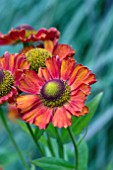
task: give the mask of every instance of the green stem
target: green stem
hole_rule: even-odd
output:
[[[20,158],[20,159],[25,167],[27,169],[25,170],[30,170],[30,169],[25,160],[24,159],[24,158],[19,148],[18,147],[18,146],[15,141],[11,132],[6,121],[4,114],[2,113],[1,115],[0,113],[1,119],[6,130],[9,136],[9,137],[13,144]]]
[[[57,156],[55,155],[53,147],[51,141],[50,137],[48,133],[46,133],[47,135],[47,140],[49,149],[53,157]]]
[[[68,127],[67,129],[71,139],[74,147],[76,160],[75,167],[76,170],[78,169],[78,151],[77,144],[74,137],[72,132],[70,128]]]
[[[57,128],[55,128],[57,136],[57,141],[59,148],[58,146],[59,152],[59,156],[62,158],[64,158],[64,150],[62,141],[61,137]]]
[[[35,137],[35,136],[30,125],[28,124],[30,123],[26,123],[26,124],[31,135],[33,140],[34,140],[35,143],[40,153],[40,154],[44,156],[44,153],[37,140]]]

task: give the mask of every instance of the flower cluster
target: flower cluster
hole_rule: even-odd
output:
[[[88,113],[88,108],[85,104],[87,97],[90,93],[91,84],[95,83],[96,81],[95,75],[86,67],[81,64],[77,64],[73,57],[75,52],[69,45],[65,44],[59,44],[58,40],[60,35],[59,31],[55,28],[48,29],[43,28],[37,31],[30,26],[26,25],[22,25],[11,30],[8,34],[4,34],[0,33],[0,45],[4,45],[20,43],[24,43],[24,48],[17,54],[9,54],[7,51],[0,59],[0,105],[7,101],[9,104],[9,113],[13,112],[12,113],[16,116],[25,121],[35,125],[42,129],[46,128],[50,122],[55,126],[60,128],[64,127],[66,128],[71,125],[72,115],[77,117],[82,116]],[[37,43],[37,45],[34,44]]]

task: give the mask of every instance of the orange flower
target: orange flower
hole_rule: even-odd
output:
[[[25,60],[24,56],[20,58],[18,54],[14,55],[15,54],[10,54],[7,52],[3,55],[4,56],[0,58],[0,104],[2,104],[7,101],[13,101],[13,97],[17,94],[17,89],[14,87],[17,86],[19,80],[21,75],[20,71],[22,70],[20,69],[28,69],[29,67],[29,63]]]
[[[13,28],[6,34],[0,33],[0,45],[6,45],[13,44],[21,42],[29,42],[44,41],[48,41],[49,39],[50,43],[52,41],[55,43],[58,39],[60,35],[59,31],[55,28],[53,28],[53,27],[49,29],[41,28],[41,29],[37,31],[32,27],[28,25],[21,25],[15,28]]]
[[[22,91],[28,94],[26,94],[20,95],[16,100],[16,104],[20,115],[23,120],[37,126],[41,129],[45,129],[50,122],[52,122],[53,126],[56,126],[60,128],[64,127],[66,128],[71,125],[71,117],[74,116],[81,116],[88,113],[88,109],[85,105],[85,102],[86,98],[90,93],[90,85],[96,82],[95,75],[91,73],[91,72],[88,68],[83,66],[84,65],[78,64],[76,66],[75,60],[72,58],[66,58],[61,61],[60,61],[58,57],[54,56],[54,57],[46,59],[46,68],[39,68],[38,76],[34,71],[29,70],[25,70],[19,83],[19,87],[21,91]]]

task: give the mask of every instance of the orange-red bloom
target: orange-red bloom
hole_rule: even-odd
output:
[[[86,98],[90,93],[90,85],[96,82],[95,75],[91,73],[91,72],[88,68],[83,66],[84,65],[78,64],[76,66],[75,60],[72,58],[66,58],[61,61],[60,61],[58,57],[54,56],[54,57],[46,59],[46,68],[40,68],[38,74],[38,75],[33,71],[29,70],[25,70],[19,83],[19,87],[23,92],[28,93],[17,97],[16,102],[18,110],[21,117],[24,121],[28,122],[37,126],[41,129],[45,129],[51,121],[54,126],[58,126],[59,128],[64,127],[66,128],[71,125],[71,119],[72,115],[75,116],[81,116],[88,113],[88,109],[85,105],[85,102]]]
[[[53,43],[57,42],[60,35],[59,31],[55,28],[51,27],[53,28],[48,29],[42,28],[37,31],[38,30],[36,30],[32,27],[28,25],[21,25],[15,28],[13,28],[6,34],[0,33],[0,45],[6,45],[13,44],[21,42],[32,42],[41,41],[45,41],[45,44],[47,41],[51,42],[55,42]]]
[[[21,74],[20,75],[20,70],[27,69],[29,68],[29,63],[25,60],[24,56],[20,58],[18,54],[14,55],[15,54],[9,54],[7,51],[0,59],[0,104],[5,103],[3,102],[10,101],[10,103],[13,99],[13,95],[14,97],[17,93],[17,89],[14,87],[18,85],[18,82],[20,78]]]

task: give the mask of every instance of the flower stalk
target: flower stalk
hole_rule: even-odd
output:
[[[37,140],[35,137],[35,136],[30,125],[28,124],[30,123],[26,123],[28,129],[30,133],[32,138],[36,145],[38,150],[43,157],[44,155],[44,153]]]
[[[75,170],[79,169],[78,168],[78,149],[77,144],[74,137],[70,127],[67,128],[67,129],[70,137],[72,141],[74,147],[75,153],[76,162],[75,163]]]
[[[61,137],[57,128],[55,128],[57,136],[57,141],[59,148],[58,146],[59,152],[59,156],[62,158],[64,158],[64,150],[62,141]]]

